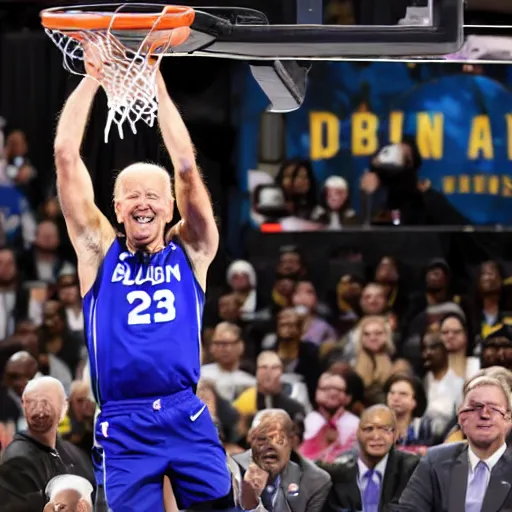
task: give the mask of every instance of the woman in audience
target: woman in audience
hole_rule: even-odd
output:
[[[307,160],[292,159],[283,163],[276,177],[276,182],[283,190],[290,214],[299,218],[309,220],[313,211],[317,204],[317,184],[311,161]]]
[[[301,340],[308,341],[318,345],[328,341],[335,341],[337,337],[335,330],[317,313],[318,309],[318,299],[314,284],[308,280],[302,279],[296,285],[292,299],[293,305],[301,319],[302,323],[302,333]]]
[[[67,327],[69,331],[83,337],[84,322],[81,297],[76,273],[61,272],[57,280],[57,298],[60,302],[65,310]]]
[[[410,365],[404,360],[393,360],[395,349],[391,327],[385,317],[369,316],[362,319],[355,334],[356,349],[355,370],[363,380],[365,387],[365,402],[366,406],[384,402],[385,398],[384,385],[393,374],[410,371]]]
[[[293,178],[300,160],[297,158],[293,159],[285,160],[281,165],[275,179],[275,182],[283,191],[288,212],[292,216],[294,212],[293,193]]]
[[[471,356],[472,350],[472,343],[469,343],[467,325],[465,319],[460,315],[454,313],[450,313],[443,317],[439,323],[441,338],[447,349],[449,354],[449,365],[456,375],[465,379],[471,378],[480,368],[480,363],[478,358]]]
[[[396,374],[389,379],[385,386],[384,390],[386,394],[386,404],[392,409],[396,416],[397,422],[397,447],[402,450],[421,454],[425,452],[425,447],[432,443],[430,425],[428,421],[421,420],[427,406],[427,400],[422,383],[419,379],[409,374]]]

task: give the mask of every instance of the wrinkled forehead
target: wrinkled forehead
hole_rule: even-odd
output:
[[[42,385],[32,389],[25,393],[23,398],[26,402],[35,401],[46,401],[51,403],[56,404],[63,401],[60,390],[55,386],[46,385]]]
[[[276,438],[281,439],[286,438],[286,432],[283,419],[275,415],[269,415],[262,418],[253,429],[253,434],[261,439],[266,438],[271,440]]]
[[[67,489],[61,491],[56,494],[53,500],[55,503],[59,503],[71,505],[72,504],[76,504],[81,498],[80,494],[75,490],[71,489]]]
[[[169,179],[164,172],[156,169],[151,170],[138,170],[119,175],[119,189],[125,194],[136,191],[143,192],[155,192],[161,195],[170,192],[170,188]]]
[[[497,385],[491,385],[483,384],[476,387],[467,392],[464,403],[486,403],[499,406],[508,409],[509,407],[509,401],[503,389]]]

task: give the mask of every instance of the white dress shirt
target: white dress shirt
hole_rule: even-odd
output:
[[[505,442],[492,456],[487,459],[483,460],[477,457],[474,453],[471,448],[468,449],[469,467],[468,482],[468,486],[473,476],[473,474],[477,464],[482,460],[487,466],[489,471],[486,472],[486,486],[488,485],[490,477],[492,470],[497,463],[505,452],[507,448],[507,444]]]
[[[365,474],[370,470],[362,460],[359,457],[357,461],[358,467],[358,485],[361,495],[362,496],[366,488],[369,479],[364,478]],[[389,455],[388,454],[375,466],[374,471],[372,478],[377,485],[381,486],[381,489]]]
[[[252,375],[239,369],[229,372],[222,369],[218,363],[209,363],[211,364],[201,365],[201,379],[210,380],[215,384],[216,392],[223,398],[231,402],[237,398],[241,393],[247,389],[256,385],[256,378]]]

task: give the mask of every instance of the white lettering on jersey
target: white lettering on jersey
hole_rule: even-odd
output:
[[[158,285],[164,283],[169,283],[175,280],[179,282],[181,281],[181,274],[179,264],[160,266],[141,266],[135,276],[132,276],[132,271],[127,263],[123,262],[119,262],[114,269],[111,280],[112,283],[121,282],[122,285],[126,286],[141,285],[148,282],[152,285]]]

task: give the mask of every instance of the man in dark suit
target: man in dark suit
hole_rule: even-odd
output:
[[[323,512],[352,511],[384,512],[390,502],[401,494],[419,461],[419,457],[415,455],[396,451],[394,447],[396,436],[396,419],[393,411],[384,405],[376,405],[364,411],[360,421],[357,434],[360,449],[359,453],[349,452],[343,455],[333,464],[318,464],[331,475],[333,487]]]
[[[254,510],[258,512],[321,512],[331,487],[330,476],[324,471],[291,450],[294,437],[294,425],[290,417],[284,410],[268,409],[257,414],[249,434],[250,450],[232,457],[240,469],[240,479],[239,488],[241,489],[240,504],[243,510]]]
[[[505,440],[511,425],[511,392],[505,380],[487,376],[478,376],[467,383],[464,389],[464,399],[458,413],[458,421],[468,442],[443,445],[432,448],[420,462],[396,505],[390,505],[390,512],[499,512],[512,511],[512,454],[507,448]]]

